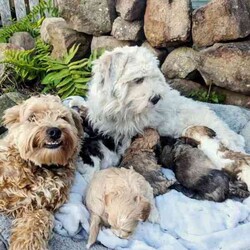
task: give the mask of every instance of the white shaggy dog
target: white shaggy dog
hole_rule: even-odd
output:
[[[117,143],[131,138],[146,127],[152,127],[157,129],[162,137],[168,135],[178,137],[185,128],[192,125],[202,125],[207,126],[216,131],[217,135],[227,147],[237,151],[244,151],[244,138],[234,132],[222,121],[216,115],[216,114],[205,105],[179,95],[178,91],[174,90],[166,83],[165,79],[158,66],[158,60],[144,47],[130,47],[117,48],[110,52],[105,52],[95,63],[93,70],[93,77],[90,86],[87,103],[89,111],[89,118],[95,128],[101,132],[109,135],[114,138]]]

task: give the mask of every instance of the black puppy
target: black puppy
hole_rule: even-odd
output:
[[[190,198],[212,200],[212,201],[221,202],[228,198],[234,197],[245,198],[249,196],[250,194],[247,190],[245,183],[230,179],[229,175],[225,172],[221,170],[217,170],[213,163],[210,160],[202,151],[197,148],[197,142],[192,139],[183,137],[178,139],[162,138],[162,146],[164,146],[162,151],[161,158],[162,164],[167,167],[172,166],[172,170],[174,171],[176,178],[179,183],[171,187],[182,192]]]

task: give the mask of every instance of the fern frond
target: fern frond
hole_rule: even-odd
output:
[[[47,89],[56,88],[57,92],[63,99],[71,95],[77,95],[86,96],[88,88],[88,83],[91,79],[92,71],[92,66],[93,60],[97,59],[103,52],[98,51],[94,51],[89,58],[85,58],[77,61],[72,61],[76,54],[79,48],[79,45],[74,45],[64,57],[63,59],[59,60],[53,59],[48,57],[47,63],[48,73],[42,81],[42,84],[46,85],[46,87],[50,86],[52,87]]]

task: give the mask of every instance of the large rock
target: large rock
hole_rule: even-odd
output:
[[[164,59],[165,59],[167,54],[167,50],[162,49],[158,49],[153,47],[148,43],[150,42],[145,41],[141,46],[146,48],[153,54],[157,57],[161,65],[163,63]]]
[[[113,21],[116,15],[115,8],[115,0],[58,0],[58,5],[60,14],[68,23],[72,29],[89,34],[97,36],[111,32],[112,26]]]
[[[192,48],[185,47],[181,47],[174,50],[168,55],[163,64],[161,68],[161,69],[163,73],[166,77],[171,79],[174,78],[182,78],[182,79],[186,78],[193,72],[197,69],[199,56],[198,52],[192,49]]]
[[[2,122],[2,118],[4,114],[4,111],[9,108],[15,105],[20,103],[27,98],[26,96],[17,92],[9,92],[11,93],[4,94],[1,96],[0,97],[0,138],[2,138],[5,134],[6,129],[3,126]]]
[[[62,23],[66,25],[66,22],[63,18],[59,17],[48,17],[50,18],[45,18],[43,22],[42,23],[40,30],[41,38],[45,43],[51,43],[51,41],[50,36],[47,30],[47,28],[50,24],[54,23],[56,26],[58,22],[60,26],[60,23]]]
[[[15,32],[9,39],[9,43],[14,44],[25,49],[26,50],[30,50],[34,48],[35,46],[35,39],[27,32]]]
[[[144,18],[144,29],[146,37],[150,44],[154,47],[162,47],[174,45],[184,43],[188,41],[190,37],[191,21],[190,15],[190,11],[191,5],[190,0],[148,0],[147,3],[146,12]]]
[[[77,55],[80,58],[85,55],[88,50],[90,46],[90,37],[87,35],[83,33],[78,32],[70,28],[66,22],[62,19],[61,18],[56,21],[54,18],[46,18],[41,28],[42,33],[41,37],[43,38],[45,42],[50,42],[53,46],[53,50],[51,55],[55,58],[62,58],[69,49],[70,48],[71,48],[73,44],[80,44],[80,46]]]
[[[228,41],[246,37],[250,34],[250,0],[214,0],[208,4],[194,11],[193,16],[193,20],[192,33],[194,44],[199,47],[208,46],[220,41]]]
[[[101,36],[97,37],[93,37],[91,44],[91,51],[100,49],[104,49],[110,51],[114,49],[115,48],[120,47],[129,46],[133,45],[133,43],[129,41],[122,41],[118,40],[115,38],[111,36]]]
[[[143,22],[141,21],[137,21],[131,22],[123,20],[121,17],[117,17],[114,22],[113,25],[111,34],[117,39],[119,40],[132,41],[136,41],[141,40],[144,38],[143,29]]]
[[[146,4],[146,0],[117,0],[116,3],[116,10],[124,20],[131,21],[142,19],[144,15]]]
[[[250,96],[250,41],[247,42],[230,43],[220,44],[216,44],[209,48],[200,51],[200,59],[198,67],[199,71],[203,77],[207,85],[213,84],[230,90],[243,93]]]

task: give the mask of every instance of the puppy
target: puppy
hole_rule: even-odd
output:
[[[10,245],[10,250],[25,249],[29,249],[36,250],[47,249],[47,243],[52,233],[53,223],[53,212],[63,204],[67,200],[68,194],[74,175],[76,158],[79,152],[81,142],[82,128],[80,116],[75,112],[70,110],[62,105],[59,97],[48,95],[46,96],[32,97],[21,104],[8,109],[3,117],[5,126],[8,128],[8,134],[4,139],[0,141],[0,212],[14,217],[13,225],[11,230]]]
[[[87,247],[89,248],[96,240],[101,225],[110,226],[113,233],[119,237],[124,238],[128,238],[134,231],[139,221],[145,221],[148,219],[152,222],[158,222],[158,212],[155,206],[152,187],[149,184],[143,177],[132,169],[118,168],[111,167],[100,171],[95,174],[88,189],[86,199],[86,205],[90,212],[90,229],[88,243]]]
[[[201,150],[206,154],[215,165],[217,169],[223,169],[234,178],[246,184],[249,191],[250,191],[250,155],[246,154],[247,153],[236,152],[226,147],[217,137],[216,133],[211,129],[207,127],[203,126],[191,126],[183,131],[183,136],[191,138],[197,141],[198,147]]]
[[[126,150],[121,163],[119,167],[130,168],[132,165],[134,170],[143,176],[149,183],[152,186],[154,195],[155,196],[163,194],[167,192],[169,187],[174,183],[174,181],[166,179],[163,175],[161,171],[161,166],[157,164],[157,161],[155,153],[160,142],[160,137],[158,133],[155,129],[148,128],[144,130],[143,135],[140,135],[132,141],[130,147]]]
[[[174,185],[174,188],[183,193],[191,198],[200,199],[213,200],[211,201],[221,202],[229,197],[233,197],[245,198],[249,196],[249,192],[240,185],[242,183],[233,182],[226,172],[217,169],[216,167],[204,153],[196,147],[197,145],[193,139],[187,138],[180,138],[182,139],[177,139],[173,146],[169,145],[164,147],[161,158],[164,164],[169,166],[172,165],[176,178],[181,185]]]
[[[91,124],[88,119],[88,109],[85,101],[83,97],[77,96],[71,96],[64,100],[64,104],[78,112],[82,119],[83,126],[84,130],[84,137],[81,149],[79,155],[83,162],[84,163],[78,166],[78,171],[83,175],[88,184],[91,180],[95,172],[110,166],[117,166],[120,161],[120,155],[117,149],[116,149],[114,140],[110,137],[106,135],[101,134],[98,130],[95,130]]]

